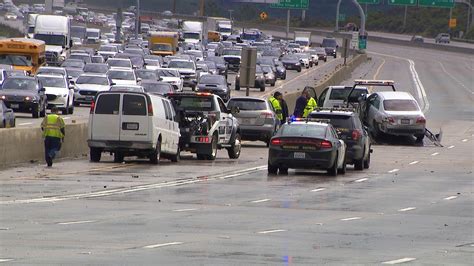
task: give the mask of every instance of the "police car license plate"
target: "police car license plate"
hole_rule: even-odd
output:
[[[295,152],[294,154],[294,158],[297,159],[305,159],[305,155],[307,155],[303,152]]]
[[[401,124],[407,125],[410,124],[410,119],[401,119]]]
[[[12,104],[11,103],[10,108],[14,109],[18,109],[19,108],[19,104]]]

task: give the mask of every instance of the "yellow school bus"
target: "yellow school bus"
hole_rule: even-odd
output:
[[[7,65],[12,65],[14,69],[26,71],[31,74],[36,74],[38,68],[46,64],[45,51],[45,42],[40,40],[21,38],[12,38],[8,39],[4,39],[0,40],[0,64]]]

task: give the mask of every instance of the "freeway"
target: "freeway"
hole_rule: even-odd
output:
[[[474,218],[472,182],[474,140],[473,105],[473,56],[370,42],[368,50],[371,60],[359,67],[345,84],[350,84],[354,78],[394,79],[399,89],[411,92],[425,109],[429,128],[443,128],[443,147],[435,147],[427,142],[420,147],[403,138],[374,146],[371,168],[363,172],[354,171],[350,166],[346,175],[333,178],[321,172],[305,171],[290,171],[288,175],[266,175],[267,151],[263,143],[245,142],[240,160],[230,160],[220,151],[216,161],[198,161],[188,155],[177,165],[164,160],[156,167],[136,158],[117,165],[107,156],[102,163],[92,164],[85,158],[60,161],[51,170],[40,164],[30,164],[4,170],[0,176],[0,260],[13,265],[38,264],[146,265],[159,263],[163,265],[253,265],[258,264],[297,265],[386,264],[411,263],[416,264],[471,265],[474,246],[473,232]],[[297,77],[292,76],[281,90],[293,90],[325,73],[314,68]],[[263,95],[253,90],[251,95]]]

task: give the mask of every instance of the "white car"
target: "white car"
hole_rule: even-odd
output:
[[[17,20],[18,16],[16,14],[12,13],[6,13],[5,15],[5,19],[8,20]]]
[[[131,60],[127,58],[109,58],[106,62],[109,66],[111,70],[114,69],[119,69],[132,70],[133,68],[133,66]]]
[[[137,85],[137,78],[134,71],[131,69],[111,69],[107,74],[108,78],[112,81],[112,85]]]
[[[197,72],[197,67],[194,61],[190,60],[177,59],[173,59],[168,63],[168,67],[171,68],[177,69],[183,79],[183,85],[186,86],[191,87],[194,92],[195,89],[197,84],[198,78],[200,75],[198,71]]]
[[[304,66],[307,70],[311,65],[312,67],[312,61],[310,65],[310,60],[311,56],[309,55],[304,54],[300,53],[295,53],[295,54],[299,59],[303,67]]]
[[[97,53],[105,58],[114,57],[119,51],[117,47],[112,45],[101,45],[98,50]]]
[[[144,59],[145,65],[145,69],[156,70],[160,68],[161,67],[160,65],[160,61],[152,59]]]
[[[179,72],[177,69],[165,68],[158,68],[157,71],[160,81],[162,81],[170,84],[174,87],[175,91],[183,91],[183,81]]]
[[[179,145],[180,129],[175,117],[176,113],[169,99],[158,95],[142,93],[142,92],[111,91],[97,93],[95,103],[91,109],[89,119],[88,145],[90,149],[90,161],[95,162],[100,162],[102,152],[109,152],[114,153],[114,162],[121,163],[125,156],[139,156],[148,157],[151,163],[158,164],[161,158],[167,158],[176,163],[180,160],[180,149]]]
[[[110,89],[111,83],[109,79],[106,74],[100,74],[86,73],[88,74],[83,74],[79,76],[75,83],[74,87],[75,95],[74,100],[74,104],[77,106],[82,103],[85,104],[90,104],[93,100],[95,96],[98,92],[104,91],[108,91]]]
[[[55,106],[62,111],[62,115],[73,114],[74,110],[74,92],[73,87],[68,84],[67,78],[62,75],[58,74],[38,74],[37,76],[44,89],[45,87],[45,93],[47,97],[48,104],[48,108]]]

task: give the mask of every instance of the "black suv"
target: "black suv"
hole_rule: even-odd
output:
[[[339,136],[347,145],[346,160],[347,164],[353,164],[356,171],[357,170],[361,170],[369,168],[370,164],[370,157],[372,152],[371,145],[371,141],[368,132],[361,122],[358,115],[352,109],[344,108],[319,108],[312,112],[309,116],[310,119],[317,119],[326,120],[334,126],[338,132]]]
[[[13,76],[7,78],[4,82],[0,91],[0,99],[3,100],[7,107],[12,109],[16,112],[20,112],[31,113],[33,118],[44,117],[46,113],[47,103],[47,99],[44,87],[43,89],[39,81],[36,77],[22,76]]]
[[[326,37],[328,38],[324,38],[321,44],[321,48],[322,47],[325,49],[327,56],[333,56],[335,59],[337,56],[337,50],[339,46],[337,43],[336,39],[334,38]]]

